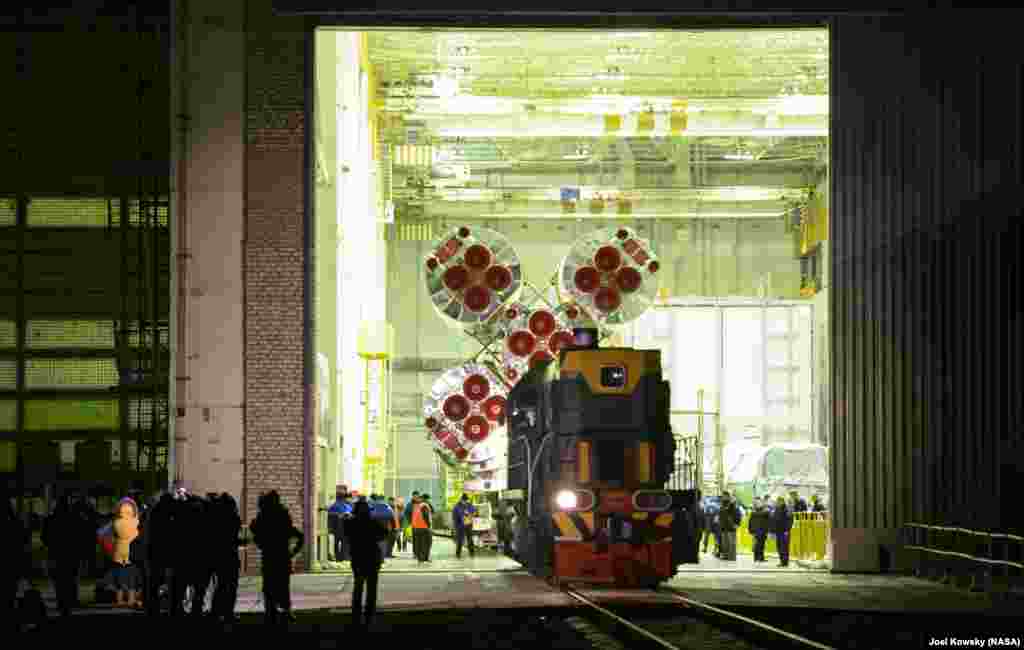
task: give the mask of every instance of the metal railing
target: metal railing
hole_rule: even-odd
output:
[[[974,530],[957,527],[932,525],[910,522],[901,526],[901,541],[903,549],[913,554],[914,561],[913,572],[915,576],[978,591],[997,593],[1009,593],[1019,588],[1024,567],[1024,537],[1013,534]]]

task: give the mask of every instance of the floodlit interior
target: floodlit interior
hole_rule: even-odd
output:
[[[508,380],[504,338],[487,339],[487,309],[454,311],[428,265],[454,230],[466,228],[490,242],[496,259],[509,267],[518,302],[547,301],[556,313],[565,300],[563,259],[597,230],[628,228],[659,262],[641,290],[623,297],[623,318],[605,318],[605,344],[658,349],[672,390],[673,431],[698,451],[700,474],[706,495],[731,486],[748,505],[751,496],[791,489],[828,496],[829,387],[827,321],[829,107],[828,34],[826,29],[678,31],[457,31],[429,29],[357,32],[320,29],[315,42],[315,329],[318,465],[322,505],[329,504],[338,483],[361,492],[406,496],[414,489],[445,497],[444,510],[465,490],[498,492],[501,474],[473,475],[465,461],[444,454],[425,425],[446,372],[473,360]],[[506,295],[494,289],[492,303]]]

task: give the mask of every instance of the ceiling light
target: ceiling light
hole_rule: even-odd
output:
[[[611,66],[604,71],[595,75],[595,78],[602,80],[615,80],[620,81],[624,79],[624,74],[621,68],[615,66]]]
[[[723,155],[723,158],[727,160],[742,161],[750,161],[754,160],[754,156],[749,153],[728,153]]]
[[[781,99],[778,109],[779,113],[786,115],[827,115],[829,110],[829,99],[827,95],[810,95],[792,94]]]
[[[459,91],[459,84],[457,79],[446,76],[435,76],[433,87],[437,96],[444,98],[451,98],[456,96]]]

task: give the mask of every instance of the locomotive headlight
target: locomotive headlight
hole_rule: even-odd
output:
[[[577,497],[575,493],[567,490],[563,490],[558,493],[556,497],[556,502],[559,508],[565,510],[577,508],[578,502]]]

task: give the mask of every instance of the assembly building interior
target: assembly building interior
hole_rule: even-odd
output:
[[[451,506],[467,484],[482,492],[501,491],[500,471],[477,483],[463,460],[445,461],[423,420],[442,374],[502,347],[473,335],[467,319],[446,309],[430,279],[434,252],[456,228],[481,229],[514,250],[516,284],[558,306],[558,269],[571,248],[600,229],[628,227],[661,261],[652,286],[626,300],[622,322],[608,328],[606,344],[661,350],[665,377],[671,382],[674,435],[700,445],[701,486],[707,495],[732,486],[747,504],[755,484],[774,494],[793,489],[828,500],[829,391],[828,292],[829,30],[825,29],[678,31],[463,31],[428,29],[353,32],[321,27],[316,31],[314,116],[315,338],[320,486],[327,501],[338,483],[361,492],[407,495],[414,489],[445,495]]]

